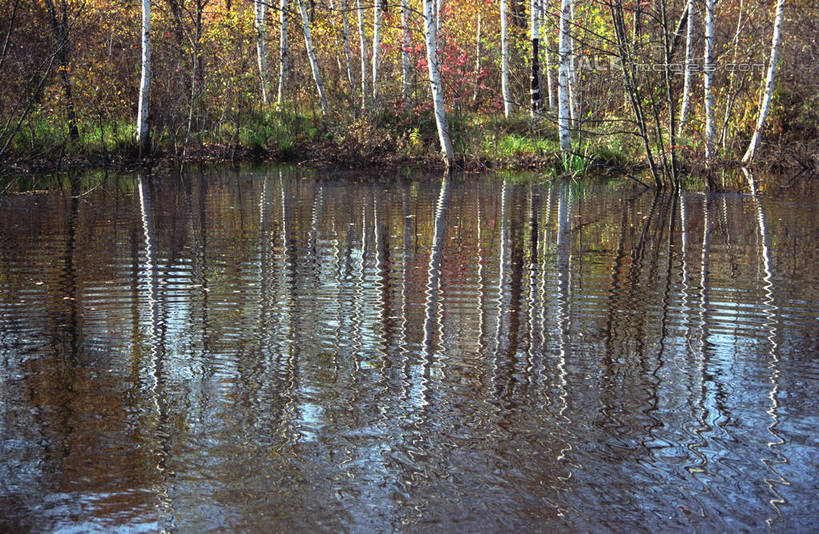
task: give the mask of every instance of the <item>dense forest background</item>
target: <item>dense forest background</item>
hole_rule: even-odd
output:
[[[0,11],[0,159],[8,164],[37,158],[51,161],[83,157],[97,161],[151,154],[186,160],[250,152],[286,158],[309,146],[368,163],[396,157],[425,157],[442,150],[447,160],[522,164],[550,157],[565,168],[584,167],[590,162],[643,162],[660,185],[677,181],[677,170],[746,159],[755,129],[763,142],[755,158],[803,169],[817,166],[819,9],[813,0],[660,0],[629,2],[618,0],[385,1],[376,5],[355,0],[254,1],[229,0],[1,0]],[[141,78],[150,90],[145,96],[146,113],[139,113]],[[149,73],[145,79],[145,37],[150,42]],[[139,147],[139,120],[150,134]],[[151,32],[145,32],[146,8]],[[770,105],[759,121],[768,95]],[[445,135],[453,145],[447,154]]]

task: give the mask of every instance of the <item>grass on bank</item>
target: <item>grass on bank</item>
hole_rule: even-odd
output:
[[[439,153],[438,138],[432,114],[384,113],[366,118],[333,114],[323,118],[289,112],[268,111],[244,114],[239,123],[226,121],[190,135],[187,156],[194,160],[207,155],[216,158],[233,158],[239,150],[254,158],[296,160],[310,151],[332,163],[368,166],[388,161],[437,159]],[[597,166],[622,167],[630,162],[639,161],[639,151],[620,137],[614,135],[586,138],[576,153],[566,157],[561,156],[556,128],[546,121],[534,122],[523,116],[509,118],[459,113],[450,116],[450,129],[457,160],[471,168],[537,168],[550,174],[584,174]],[[69,139],[67,123],[42,116],[34,116],[20,129],[4,159],[8,161],[45,161],[55,164],[84,160],[91,162],[134,159],[138,156],[133,121],[82,121],[78,123],[79,139]],[[153,131],[152,143],[155,155],[172,159],[181,157],[185,128],[172,129],[158,125]]]

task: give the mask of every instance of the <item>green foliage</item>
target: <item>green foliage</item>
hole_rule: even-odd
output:
[[[298,145],[316,141],[319,136],[319,129],[306,117],[290,112],[266,112],[262,113],[254,113],[240,126],[238,136],[239,144],[243,147],[258,152],[263,152],[279,154],[287,154]]]
[[[68,125],[63,121],[55,121],[43,116],[38,116],[25,123],[11,144],[10,155],[20,158],[27,157],[73,157],[108,154],[129,155],[136,152],[134,128],[132,122],[115,121],[97,122],[80,121],[77,125],[80,136],[76,141],[70,139]]]

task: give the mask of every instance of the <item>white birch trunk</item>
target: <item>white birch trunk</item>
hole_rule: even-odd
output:
[[[411,83],[412,69],[409,51],[411,44],[411,40],[409,28],[409,20],[410,14],[408,0],[401,0],[402,46],[402,97],[405,105],[409,106],[411,97]]]
[[[532,117],[535,118],[541,107],[540,82],[539,49],[539,40],[540,32],[538,6],[540,0],[531,0],[530,5],[530,21],[531,55],[530,59],[532,68],[531,76],[530,95],[530,102],[531,106],[530,111]]]
[[[551,58],[549,48],[550,45],[547,32],[542,44],[542,47],[545,53],[545,63],[546,81],[548,96],[549,110],[554,112],[555,100],[553,90],[553,86],[551,62]],[[548,10],[548,0],[543,0],[543,4],[541,6],[541,22],[544,23],[545,19],[544,13]]]
[[[348,21],[346,0],[340,0],[340,6],[342,18],[343,33],[346,59],[346,71],[349,84],[353,93],[355,92],[355,84],[352,67],[352,57],[349,34],[349,25]]]
[[[364,23],[363,9],[361,0],[357,0],[357,14],[359,31],[360,47],[361,71],[361,107],[364,112],[368,109],[368,100],[369,90],[368,77],[369,61],[367,51],[366,29]]]
[[[261,85],[261,94],[263,103],[266,105],[268,101],[269,83],[269,65],[267,27],[267,0],[254,0],[254,7],[256,38],[257,56]]]
[[[769,112],[774,85],[776,70],[776,66],[778,59],[778,47],[781,36],[781,27],[783,19],[785,0],[778,0],[777,2],[775,19],[773,31],[770,61],[765,89],[758,119],[750,143],[742,160],[745,164],[751,161],[760,142],[762,130]]]
[[[310,21],[303,0],[297,0],[301,14],[303,31],[307,52],[313,76],[319,97],[322,113],[328,112],[328,105],[320,73],[315,52],[312,41]]]
[[[442,27],[442,18],[441,14],[444,0],[436,0],[435,11],[434,15],[435,19],[436,39],[440,36],[441,31]]]
[[[288,16],[288,0],[280,0],[280,60],[279,79],[277,99],[277,106],[280,110],[285,103],[286,95],[287,79],[289,75],[289,54],[288,31],[288,25],[289,21]]]
[[[706,165],[710,163],[714,156],[714,101],[712,89],[714,68],[712,63],[714,40],[713,14],[714,10],[715,0],[705,0],[706,13],[705,24],[705,41],[704,64],[703,68],[704,72],[703,79],[704,90],[705,124]]]
[[[501,75],[502,95],[504,103],[504,113],[507,118],[511,115],[511,107],[512,103],[509,90],[508,37],[507,2],[507,0],[500,0],[501,36]]]
[[[685,67],[683,93],[678,126],[677,136],[682,136],[684,125],[687,118],[687,114],[689,105],[692,73],[691,65],[693,54],[693,48],[692,44],[694,19],[694,0],[688,0],[687,7],[687,25],[686,36]]]
[[[577,105],[578,94],[577,93],[577,81],[576,62],[574,46],[574,38],[572,35],[572,25],[575,18],[575,7],[574,0],[570,0],[570,6],[569,42],[569,109],[570,123],[574,125],[577,119],[576,115],[578,106]]]
[[[477,101],[480,81],[481,61],[481,41],[482,19],[482,14],[480,11],[478,14],[476,36],[476,52],[475,75],[475,79],[473,91],[472,102],[474,103]]]
[[[433,12],[432,0],[423,0],[424,29],[427,60],[435,118],[442,153],[448,170],[454,161],[454,152],[449,134],[445,111],[442,84],[438,67],[435,23]]]
[[[571,8],[572,0],[561,0],[559,52],[558,95],[558,125],[561,151],[565,154],[571,152],[570,121],[570,96],[569,91],[571,71],[570,63],[571,59],[571,38],[570,34],[571,22]]]
[[[150,0],[142,0],[141,64],[141,69],[140,86],[138,108],[137,127],[139,150],[140,156],[147,156],[150,151],[149,126],[150,74],[151,67],[150,60],[150,42],[151,20],[151,11]]]
[[[381,34],[383,17],[382,6],[382,0],[375,0],[373,19],[372,63],[372,70],[373,102],[376,107],[378,106],[380,83],[379,76],[381,57]]]

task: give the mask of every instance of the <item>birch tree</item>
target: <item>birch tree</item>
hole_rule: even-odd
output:
[[[509,117],[511,113],[511,99],[509,90],[508,37],[507,2],[507,0],[500,0],[501,36],[501,77],[502,95],[504,103],[504,111],[505,117]]]
[[[373,21],[372,61],[373,102],[376,107],[378,106],[380,83],[379,76],[381,56],[381,35],[383,16],[382,6],[381,4],[382,0],[376,0],[374,8]]]
[[[357,16],[359,32],[360,46],[361,74],[361,110],[366,111],[368,107],[368,96],[369,92],[368,83],[368,69],[369,61],[367,51],[366,29],[364,23],[362,0],[357,0]]]
[[[570,82],[571,40],[570,32],[571,22],[571,8],[572,0],[561,0],[559,55],[558,91],[558,124],[561,152],[567,155],[571,150],[570,123],[570,103],[569,86]]]
[[[685,68],[682,100],[679,119],[678,131],[677,135],[681,137],[687,116],[690,97],[691,82],[692,74],[691,64],[693,55],[693,48],[692,44],[694,20],[694,0],[688,0],[687,5],[687,19],[686,40],[685,59],[684,64]]]
[[[531,0],[530,4],[531,42],[531,67],[532,65],[530,94],[531,108],[531,116],[535,117],[539,111],[541,106],[540,83],[539,48],[539,40],[540,32],[538,6],[540,0]]]
[[[777,2],[771,48],[770,61],[764,93],[757,122],[750,143],[742,160],[745,164],[751,161],[760,142],[761,134],[763,128],[770,109],[771,100],[773,91],[778,57],[778,49],[781,36],[781,29],[783,18],[785,0],[778,0]]]
[[[267,25],[267,0],[254,0],[254,19],[256,34],[257,59],[260,77],[262,102],[266,105],[268,101],[269,83],[269,63],[268,48]]]
[[[472,100],[473,104],[477,101],[480,81],[481,63],[481,41],[482,19],[482,14],[479,10],[477,22],[476,37],[476,47],[475,76]]]
[[[705,0],[705,44],[703,74],[704,97],[705,113],[705,135],[706,163],[709,165],[714,156],[714,101],[712,89],[714,68],[713,63],[714,31],[713,21],[714,13],[715,0]]]
[[[553,111],[555,106],[555,102],[553,90],[553,86],[551,62],[548,34],[545,30],[545,14],[548,10],[548,0],[542,0],[539,13],[541,21],[540,27],[544,32],[544,37],[542,45],[542,50],[544,51],[546,82],[549,110]]]
[[[149,0],[142,0],[141,57],[141,70],[137,122],[137,129],[140,158],[149,155],[150,151],[149,128],[150,74],[151,69],[150,58],[151,5]]]
[[[287,80],[289,73],[289,55],[288,32],[288,24],[289,20],[288,16],[289,0],[280,0],[280,60],[279,79],[277,99],[277,107],[281,110],[285,102]]]
[[[309,17],[303,0],[297,0],[301,14],[304,39],[313,77],[317,90],[319,96],[322,113],[328,112],[328,104],[313,44],[311,36],[311,27]]]
[[[568,55],[568,90],[569,112],[570,124],[575,124],[577,107],[576,103],[578,98],[576,86],[577,85],[574,43],[574,36],[572,30],[575,18],[575,7],[574,0],[569,0],[569,13],[567,29]]]
[[[436,28],[433,10],[432,0],[423,0],[424,31],[426,52],[433,106],[441,150],[447,169],[450,169],[454,161],[454,152],[449,133],[445,112],[442,84],[438,67],[436,36]]]
[[[411,96],[411,81],[412,69],[409,51],[411,45],[411,41],[409,27],[409,20],[410,14],[408,0],[401,0],[401,23],[402,37],[401,41],[402,47],[402,97],[405,105],[409,105]]]
[[[346,74],[353,93],[355,92],[355,83],[352,68],[352,57],[349,34],[349,27],[346,0],[340,0],[340,5],[342,20],[342,24],[346,61]]]

